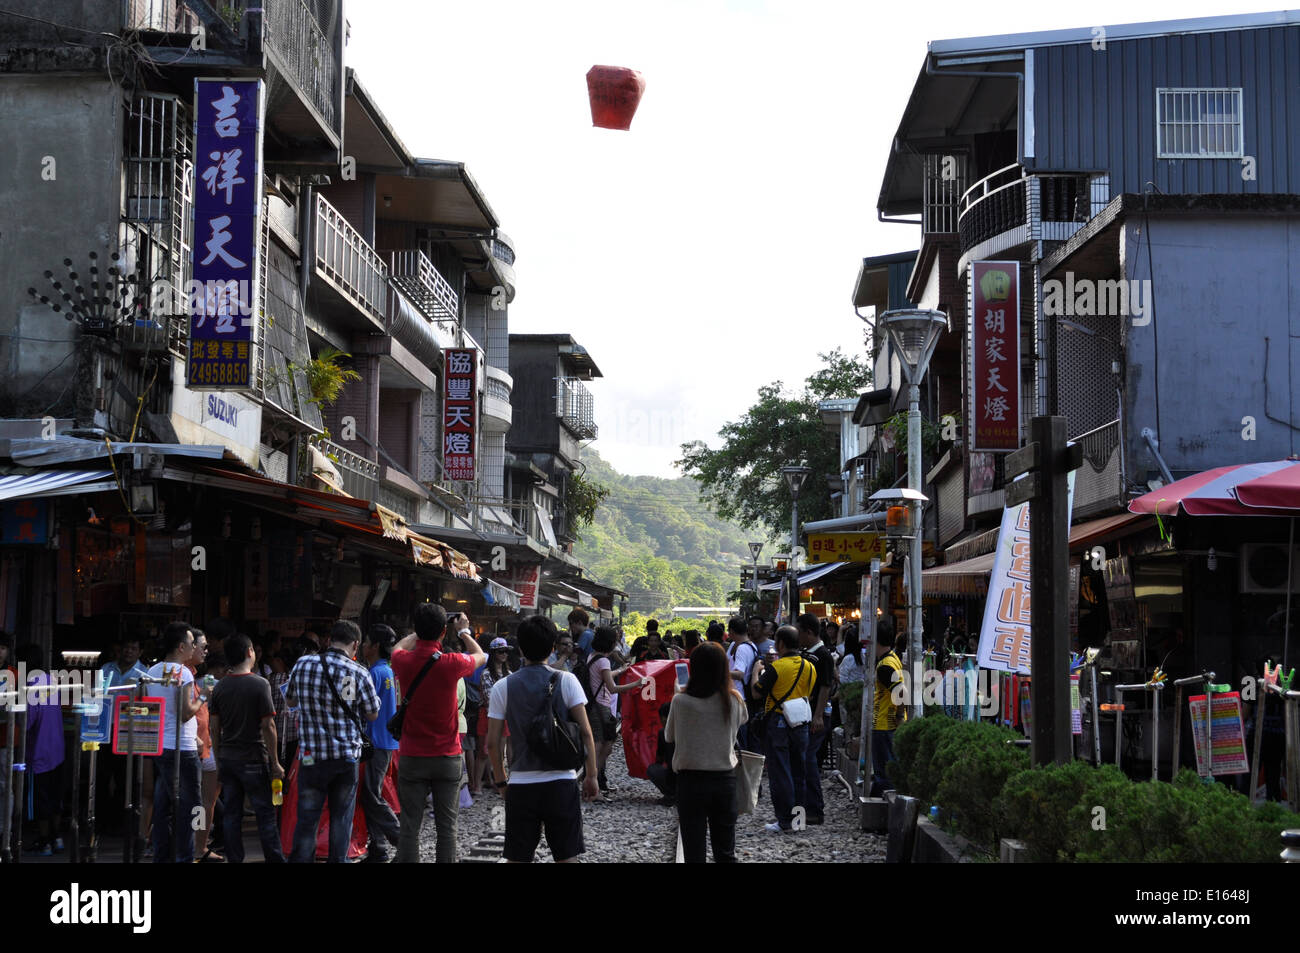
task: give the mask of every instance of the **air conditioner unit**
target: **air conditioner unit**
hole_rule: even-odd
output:
[[[1240,592],[1259,594],[1282,594],[1288,591],[1288,554],[1286,545],[1273,543],[1245,544],[1240,549]],[[1295,547],[1291,553],[1289,586],[1291,591],[1300,594],[1300,547]]]

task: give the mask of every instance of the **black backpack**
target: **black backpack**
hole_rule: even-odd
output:
[[[587,704],[590,705],[594,700],[596,692],[592,690],[591,684],[589,663],[592,657],[589,653],[586,657],[581,657],[575,663],[571,673],[578,679],[583,689]]]
[[[540,709],[530,722],[527,731],[527,742],[532,753],[554,770],[577,770],[586,763],[586,751],[580,727],[570,719],[568,711],[562,708],[562,694],[556,691],[562,672],[553,672],[548,683],[545,699]]]

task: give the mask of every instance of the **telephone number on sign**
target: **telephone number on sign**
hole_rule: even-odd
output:
[[[249,368],[248,364],[228,363],[215,363],[192,361],[189,368],[189,382],[193,384],[216,384],[245,385],[249,383]]]

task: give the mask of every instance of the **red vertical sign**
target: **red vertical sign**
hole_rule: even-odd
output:
[[[444,354],[444,474],[446,479],[470,481],[475,480],[476,381],[476,352],[472,349],[445,349]]]
[[[1020,323],[1019,263],[1014,261],[979,261],[970,264],[969,282],[971,303],[969,325],[971,387],[973,431],[972,451],[1011,451],[1019,448],[1020,376],[1019,334]]]

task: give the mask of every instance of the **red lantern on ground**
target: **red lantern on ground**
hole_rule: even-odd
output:
[[[646,85],[645,81],[640,73],[629,68],[596,65],[586,75],[592,115],[593,125],[597,127],[628,131]]]

